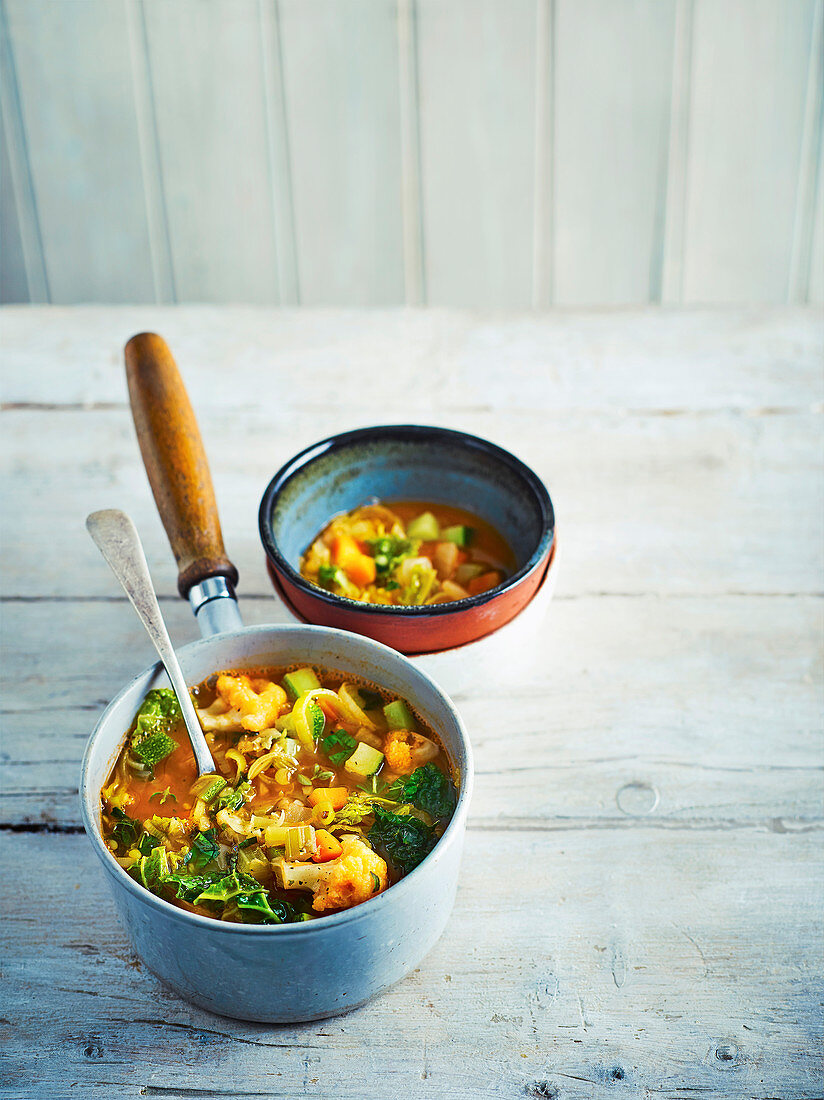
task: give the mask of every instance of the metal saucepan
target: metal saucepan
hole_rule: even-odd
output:
[[[147,690],[167,681],[159,663],[142,672],[112,700],[94,729],[83,759],[80,792],[83,823],[95,851],[108,874],[116,905],[138,957],[162,980],[183,997],[208,1010],[228,1016],[264,1022],[299,1022],[334,1015],[355,1007],[393,984],[419,963],[441,935],[453,905],[473,778],[471,749],[463,724],[449,699],[427,675],[394,650],[368,638],[320,626],[242,626],[234,591],[238,573],[225,553],[210,475],[195,418],[171,353],[161,337],[141,333],[126,344],[126,366],[134,418],[150,482],[179,567],[179,589],[196,614],[203,638],[177,651],[188,683],[194,686],[215,671],[303,662],[342,670],[367,678],[408,699],[439,734],[461,780],[455,815],[432,853],[409,875],[381,895],[354,908],[307,923],[269,926],[235,924],[189,913],[147,892],[117,864],[101,836],[100,793]]]

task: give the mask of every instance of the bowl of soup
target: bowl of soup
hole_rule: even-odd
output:
[[[367,428],[333,436],[305,449],[282,467],[266,489],[260,506],[259,527],[273,581],[288,608],[302,620],[368,635],[407,654],[432,653],[471,643],[499,629],[526,608],[544,583],[554,549],[555,523],[552,503],[543,482],[526,464],[495,444],[466,433],[426,426],[404,425]]]
[[[415,869],[431,852],[449,824],[457,804],[458,778],[437,733],[407,700],[373,682],[335,670],[309,665],[216,670],[191,690],[196,711],[215,764],[215,772],[200,776],[173,689],[151,688],[142,701],[100,795],[103,839],[119,865],[146,890],[186,911],[228,922],[265,925],[301,923],[353,908],[375,898]]]
[[[215,762],[215,773],[198,777],[173,694],[159,665],[146,670],[112,700],[91,737],[83,762],[80,793],[84,826],[108,876],[119,912],[138,957],[178,994],[211,1011],[248,1020],[295,1023],[348,1011],[390,986],[420,962],[442,933],[453,905],[472,782],[471,752],[461,719],[444,693],[406,658],[372,640],[314,626],[251,627],[199,640],[177,651]]]

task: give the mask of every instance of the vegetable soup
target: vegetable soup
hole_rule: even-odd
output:
[[[375,896],[415,868],[433,848],[454,811],[458,794],[448,759],[435,733],[405,701],[368,682],[311,667],[216,672],[191,692],[217,771],[199,778],[176,696],[170,688],[148,692],[102,793],[102,837],[117,861],[143,887],[183,909],[228,921],[269,924],[303,921],[352,907]]]
[[[516,565],[513,553],[501,535],[483,519],[456,507],[422,502],[371,503],[333,518],[301,557],[301,576],[314,584],[336,594],[367,603],[391,605],[429,605],[451,602],[490,591],[514,572]]]

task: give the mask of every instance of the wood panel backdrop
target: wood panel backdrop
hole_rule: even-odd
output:
[[[824,166],[822,162],[822,0],[4,0],[0,6],[2,133],[0,143],[0,300],[62,303],[187,301],[354,305],[427,304],[516,309],[561,305],[663,302],[824,302]]]

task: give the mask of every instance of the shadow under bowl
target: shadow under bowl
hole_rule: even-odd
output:
[[[332,436],[303,450],[279,470],[263,494],[259,514],[260,534],[277,587],[291,607],[306,621],[368,636],[407,654],[439,651],[475,641],[511,621],[531,600],[544,580],[554,539],[554,510],[545,485],[531,469],[510,453],[485,439],[454,430],[416,425],[387,425],[355,430]],[[307,582],[300,574],[300,558],[317,535],[335,515],[349,511],[376,498],[382,501],[417,500],[460,507],[486,520],[508,541],[519,567],[493,590],[455,602],[426,606],[393,606],[367,604],[336,595]]]

